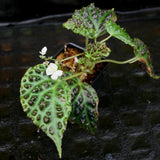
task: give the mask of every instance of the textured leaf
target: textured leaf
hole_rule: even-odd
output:
[[[135,56],[138,58],[138,61],[144,64],[145,64],[147,73],[153,78],[158,79],[160,78],[160,76],[155,75],[153,69],[152,62],[150,57],[150,53],[147,47],[144,43],[144,42],[137,38],[135,38],[134,41],[135,44],[134,51]]]
[[[62,153],[61,149],[63,134],[66,129],[67,125],[67,123],[71,110],[71,91],[67,83],[67,82],[60,80],[53,80],[48,76],[46,74],[46,70],[47,66],[44,64],[40,64],[35,66],[28,69],[24,75],[21,81],[20,96],[21,102],[23,109],[27,114],[27,116],[33,120],[34,124],[35,124],[40,128],[53,140],[56,145],[60,158]]]
[[[109,34],[113,36],[127,44],[128,44],[133,47],[134,45],[133,39],[131,38],[125,30],[125,29],[122,28],[118,25],[117,24],[110,21],[107,21],[106,24],[106,29]]]
[[[70,117],[70,121],[73,123],[79,124],[80,126],[81,127],[88,130],[93,134],[97,125],[98,115],[98,104],[99,100],[96,92],[92,86],[86,83],[81,83],[78,77],[67,81],[71,88],[72,104],[72,111]]]
[[[96,7],[95,6],[92,2],[91,4],[86,7],[83,7],[83,8],[79,10],[75,10],[75,12],[72,17],[65,23],[63,25],[65,28],[70,29],[74,32],[89,38],[93,39],[105,34],[106,33],[105,26],[105,22],[110,20],[111,21],[115,22],[117,19],[116,15],[114,11],[114,9],[108,10],[102,10]]]
[[[111,51],[106,45],[105,43],[97,42],[93,44],[88,44],[84,51],[86,57],[90,58],[88,59],[99,60],[105,57],[108,57]]]

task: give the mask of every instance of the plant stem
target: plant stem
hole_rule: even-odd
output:
[[[119,64],[123,64],[132,63],[136,62],[139,58],[135,57],[128,60],[124,61],[119,61],[108,59],[100,60],[95,63],[107,62]]]
[[[66,61],[72,59],[72,58],[77,57],[83,55],[83,53],[78,53],[80,54],[77,54],[73,56],[71,56],[67,58],[60,60],[60,62]]]
[[[86,72],[80,72],[75,74],[74,74],[70,76],[63,79],[61,79],[65,81],[75,77],[77,77],[83,74],[84,73]]]
[[[54,61],[58,59],[54,59],[50,57],[48,57],[48,58],[40,56],[40,58],[44,60],[45,61],[51,60]]]
[[[105,42],[106,41],[112,37],[112,35],[109,35],[109,36],[101,41],[101,43]]]
[[[86,37],[86,40],[85,45],[87,49],[89,39],[90,38]]]

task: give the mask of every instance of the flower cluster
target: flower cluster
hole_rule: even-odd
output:
[[[58,70],[58,66],[54,63],[49,63],[47,69],[46,68],[46,73],[49,77],[50,75],[53,80],[57,80],[58,78],[58,77],[62,76],[63,72],[62,70]],[[47,47],[43,47],[41,51],[39,52],[42,56],[46,56],[45,55],[47,51]]]

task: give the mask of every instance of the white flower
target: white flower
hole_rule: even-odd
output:
[[[79,61],[77,57],[74,57],[75,63],[79,63]]]
[[[47,46],[43,47],[41,51],[39,52],[43,57],[45,55],[47,51],[47,47],[45,47]]]
[[[51,75],[51,77],[53,80],[57,80],[59,76],[62,76],[63,72],[62,70],[58,70],[58,66],[54,63],[50,63],[47,68],[46,71],[46,73],[48,76]]]

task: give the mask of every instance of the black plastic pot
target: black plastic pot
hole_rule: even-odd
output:
[[[98,89],[99,89],[101,84],[103,84],[101,82],[103,79],[104,74],[103,74],[106,67],[108,63],[104,63],[103,62],[104,66],[100,72],[98,73],[96,77],[91,84],[96,91],[98,91]],[[70,42],[66,44],[66,47],[69,48],[74,48],[78,49],[78,50],[80,53],[84,51],[84,48],[74,43]],[[62,48],[56,53],[55,58],[62,52],[64,52],[64,47]]]

